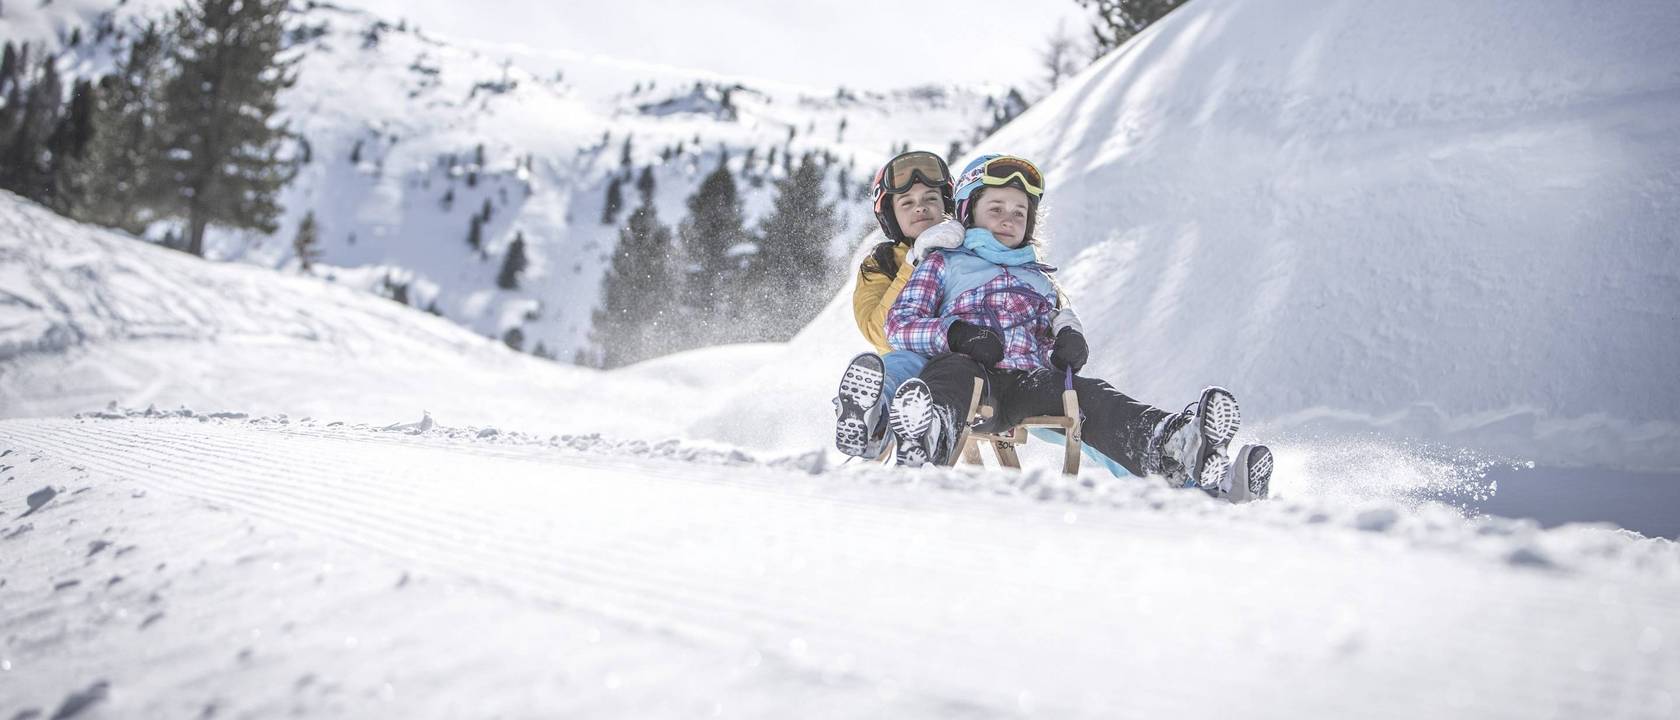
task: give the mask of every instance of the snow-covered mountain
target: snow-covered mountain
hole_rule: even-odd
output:
[[[282,197],[283,215],[274,235],[212,229],[206,255],[296,272],[292,238],[307,213],[314,213],[323,252],[316,274],[438,313],[491,338],[518,327],[529,351],[538,347],[565,361],[584,344],[620,227],[639,200],[626,181],[625,207],[612,223],[602,223],[608,181],[652,166],[657,184],[655,202],[662,222],[674,228],[687,214],[685,200],[728,152],[750,228],[767,213],[788,154],[814,153],[835,161],[826,171],[828,193],[840,204],[842,227],[829,246],[837,257],[875,224],[864,206],[851,200],[879,164],[903,143],[946,151],[954,141],[969,144],[1009,97],[1009,88],[918,87],[895,90],[800,87],[636,63],[632,60],[451,44],[403,21],[323,2],[293,6],[298,83],[281,97],[281,114],[305,140],[307,161]],[[127,28],[174,6],[166,0],[124,3],[107,0],[68,1],[8,9],[0,19],[0,38],[50,44],[66,52],[59,65],[72,75],[94,75],[110,67],[117,37],[96,41],[97,27]],[[500,290],[495,280],[514,237],[523,235],[530,264],[517,291]],[[467,243],[472,218],[489,209],[479,252]]]
[[[1377,0],[1305,4],[1276,0],[1195,0],[1087,70],[985,142],[981,150],[1017,153],[1039,162],[1046,174],[1048,252],[1083,319],[1092,345],[1090,371],[1146,402],[1181,405],[1208,383],[1234,388],[1258,435],[1278,440],[1375,433],[1547,463],[1657,469],[1680,467],[1680,99],[1680,3],[1644,0],[1603,7],[1572,3],[1410,3],[1403,14]],[[862,347],[843,301],[806,329],[782,365],[834,361]],[[770,371],[758,380],[802,401],[753,403],[789,434],[824,423],[826,387],[795,388]],[[753,426],[729,437],[739,442],[762,429]]]
[[[233,263],[208,263],[116,233],[74,223],[9,194],[0,194],[0,403],[0,414],[10,417],[64,416],[117,402],[123,405],[198,408],[327,417],[342,421],[417,420],[427,411],[460,423],[501,424],[548,432],[605,432],[620,438],[667,437],[682,427],[628,412],[593,416],[576,408],[598,402],[639,408],[682,398],[689,392],[683,380],[653,376],[641,391],[602,383],[599,371],[539,360],[430,315],[336,283]],[[718,352],[750,355],[751,347]]]

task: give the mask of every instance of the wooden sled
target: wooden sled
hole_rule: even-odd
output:
[[[1080,413],[1076,392],[1069,388],[1062,393],[1063,416],[1035,416],[1026,418],[1002,434],[990,427],[994,414],[994,408],[982,402],[984,387],[983,380],[976,378],[962,438],[959,442],[960,456],[963,462],[984,466],[979,447],[982,442],[989,442],[1000,466],[1019,469],[1020,463],[1015,447],[1026,443],[1029,429],[1042,427],[1062,430],[1065,436],[1063,473],[1075,476],[1079,471],[1082,446]]]

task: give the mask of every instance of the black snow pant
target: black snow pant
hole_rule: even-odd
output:
[[[929,387],[934,401],[950,411],[952,417],[966,417],[976,377],[982,379],[1001,427],[1011,427],[1027,417],[1062,414],[1061,396],[1066,384],[1065,371],[1043,368],[1024,370],[986,368],[966,354],[948,353],[931,358],[919,376]],[[1102,380],[1074,375],[1073,384],[1084,419],[1082,427],[1083,441],[1139,477],[1146,476],[1145,455],[1152,435],[1158,423],[1173,413],[1133,400]]]

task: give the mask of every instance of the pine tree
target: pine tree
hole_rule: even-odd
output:
[[[828,260],[828,243],[839,229],[835,207],[827,201],[823,188],[825,178],[814,158],[807,153],[793,173],[775,183],[776,195],[771,213],[763,220],[760,231],[761,249],[751,276],[757,288],[756,296],[767,299],[754,315],[761,320],[762,340],[786,340],[815,316],[835,288]]]
[[[62,87],[52,56],[42,58],[38,77],[30,84],[26,75],[14,84],[8,98],[8,108],[15,103],[19,110],[11,122],[11,132],[0,149],[0,186],[32,200],[49,205],[53,194],[52,158],[47,143],[60,119]]]
[[[614,224],[623,204],[621,185],[621,179],[615,174],[608,184],[601,222],[604,226]]]
[[[19,51],[10,40],[5,42],[3,52],[0,52],[0,95],[8,92],[13,84],[17,82],[23,62],[20,62]],[[27,54],[27,42],[23,46],[23,55]],[[26,58],[21,59],[26,62]]]
[[[618,367],[667,352],[676,346],[675,328],[677,319],[674,309],[675,284],[671,265],[672,239],[670,229],[659,222],[656,209],[648,202],[632,211],[626,227],[622,229],[610,268],[603,280],[601,305],[592,313],[591,341],[595,349],[593,360],[602,368]]]
[[[409,283],[397,281],[392,275],[388,274],[383,279],[384,290],[387,296],[393,301],[406,306],[409,304]]]
[[[656,186],[656,182],[652,172],[652,165],[643,168],[636,181],[636,187],[640,195],[641,203],[645,206],[652,204]]]
[[[384,24],[380,21],[369,25],[363,33],[363,38],[362,49],[369,50],[377,48],[381,39],[381,34],[384,29]]]
[[[1053,33],[1046,38],[1044,47],[1039,53],[1040,68],[1045,72],[1045,80],[1049,90],[1054,92],[1065,79],[1078,72],[1079,67],[1075,59],[1076,43],[1073,37],[1067,33],[1064,23],[1059,21]]]
[[[301,222],[293,241],[293,248],[300,264],[300,270],[305,273],[311,272],[313,266],[320,258],[318,231],[314,211],[309,211]]]
[[[138,30],[112,74],[101,80],[101,91],[94,107],[92,138],[79,176],[83,196],[70,215],[77,219],[138,234],[143,231],[149,219],[156,217],[168,194],[161,175],[165,160],[157,130],[162,117],[161,90],[164,83],[164,35],[153,23]]]
[[[1011,87],[1002,101],[994,104],[992,126],[987,130],[987,134],[995,133],[1024,112],[1030,105],[1018,89]]]
[[[528,263],[525,251],[525,243],[522,232],[519,232],[510,244],[503,264],[498,276],[498,286],[505,290],[514,290],[519,288],[519,275],[527,268]]]
[[[735,179],[728,169],[726,154],[715,170],[704,178],[696,192],[687,199],[689,215],[682,223],[679,232],[683,248],[692,264],[686,282],[687,304],[704,319],[701,325],[712,325],[711,320],[724,320],[734,317],[734,307],[725,290],[742,281],[740,259],[731,257],[730,252],[748,238]]]
[[[215,224],[273,232],[280,209],[276,201],[279,190],[290,180],[289,164],[280,155],[292,134],[286,125],[273,125],[279,92],[294,83],[293,60],[281,60],[286,0],[194,0],[189,6],[174,11],[171,56],[176,69],[165,88],[165,145],[167,149],[169,181],[178,189],[174,201],[188,222],[187,252],[202,257],[206,227]]]
[[[68,215],[87,198],[83,167],[87,162],[87,153],[94,131],[93,127],[97,93],[91,80],[82,79],[74,84],[68,106],[48,140],[50,159],[52,195],[49,206],[61,214]]]
[[[1098,57],[1117,47],[1185,2],[1187,0],[1075,0],[1083,7],[1095,10],[1096,18],[1091,27],[1095,42],[1094,51]]]
[[[467,239],[467,243],[476,251],[482,249],[483,244],[482,229],[483,221],[480,215],[471,215]]]

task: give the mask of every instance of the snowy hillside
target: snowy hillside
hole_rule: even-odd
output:
[[[11,717],[343,716],[662,717],[1022,717],[1671,717],[1680,693],[1680,546],[1597,525],[1541,530],[1532,521],[1466,517],[1430,494],[1481,489],[1454,466],[1396,454],[1350,463],[1307,447],[1284,446],[1276,500],[1244,507],[1097,471],[1066,481],[1046,464],[1025,474],[835,466],[818,445],[770,455],[695,439],[706,415],[727,412],[729,391],[788,350],[771,346],[712,349],[605,373],[542,362],[418,311],[318,280],[196,259],[65,220],[7,195],[0,199],[0,501],[0,715]],[[821,363],[781,369],[813,385],[833,374]],[[736,415],[748,427],[771,418]]]
[[[818,445],[769,454],[696,440],[704,416],[729,410],[725,396],[787,350],[774,346],[709,349],[606,373],[542,362],[421,312],[319,280],[197,259],[71,222],[5,195],[0,202],[0,522],[0,714],[11,717],[346,716],[782,717],[793,707],[804,717],[1303,717],[1671,716],[1680,693],[1680,546],[1598,525],[1541,530],[1532,521],[1468,517],[1430,495],[1481,490],[1455,466],[1397,454],[1355,462],[1285,445],[1276,499],[1245,507],[1098,471],[1065,481],[1046,464],[1025,474],[835,466]],[[806,384],[826,381],[829,366],[783,367]]]
[[[351,717],[1673,718],[1680,714],[1680,544],[1607,525],[1480,516],[1480,502],[1510,489],[1481,473],[1513,463],[1667,469],[1665,491],[1635,498],[1672,519],[1680,448],[1680,243],[1680,7],[1666,1],[1417,3],[1194,0],[1040,104],[984,146],[1040,159],[1047,173],[1050,247],[1094,345],[1091,372],[1164,406],[1220,381],[1243,397],[1247,436],[1273,442],[1279,462],[1272,500],[1239,506],[1090,468],[1071,480],[1031,453],[1024,474],[966,468],[911,471],[835,462],[828,402],[840,367],[859,346],[846,289],[791,343],[704,348],[606,372],[541,361],[484,336],[540,300],[542,327],[584,314],[541,290],[611,228],[543,240],[531,289],[485,295],[460,239],[466,215],[491,198],[497,231],[590,225],[619,144],[591,151],[609,117],[615,139],[634,126],[639,165],[675,139],[757,143],[789,101],[744,93],[736,123],[694,116],[716,87],[609,103],[543,71],[492,91],[503,70],[486,60],[458,76],[407,70],[454,52],[393,28],[364,51],[358,19],[317,38],[318,87],[369,97],[363,118],[321,98],[309,198],[345,230],[335,282],[259,266],[285,262],[277,246],[222,236],[219,251],[255,262],[210,263],[73,221],[0,192],[0,718]],[[1566,522],[1606,483],[1576,483],[1540,500]],[[679,177],[709,161],[694,156],[660,166],[661,202],[680,207]],[[527,107],[597,125],[572,137],[515,111]],[[389,274],[413,289],[408,307],[364,292]],[[96,0],[59,0],[5,14],[93,10]],[[414,90],[440,103],[412,118],[395,106]],[[433,290],[453,314],[445,320],[412,307]],[[480,140],[487,157],[470,192],[465,178]],[[438,209],[437,194],[454,184],[458,216]],[[312,18],[364,17],[321,7]]]
[[[330,4],[295,5],[298,84],[282,97],[282,114],[306,140],[308,161],[281,198],[285,211],[275,235],[213,230],[206,255],[297,271],[291,240],[306,214],[314,212],[323,252],[316,274],[441,314],[487,337],[498,338],[517,327],[525,345],[568,361],[587,340],[591,311],[600,300],[600,283],[635,195],[626,182],[626,208],[610,223],[602,223],[607,181],[653,167],[657,186],[655,201],[662,223],[674,227],[688,214],[684,201],[728,151],[750,228],[769,211],[774,180],[786,175],[788,155],[816,154],[835,161],[825,168],[826,190],[841,209],[842,228],[829,245],[838,257],[874,223],[855,199],[857,188],[900,143],[946,150],[954,140],[970,144],[1008,88],[928,87],[886,90],[799,87],[635,63],[632,59],[578,57],[450,44],[404,22]],[[118,4],[111,0],[80,0],[9,8],[0,19],[0,38],[64,45],[77,27],[86,40],[67,50],[59,65],[71,75],[95,75],[111,66],[113,39],[95,43],[95,27],[125,28],[172,7],[166,0]],[[499,290],[496,276],[515,236],[523,236],[530,263],[518,290]],[[469,226],[488,208],[480,251],[468,245]],[[623,165],[625,140],[630,140],[629,166]]]
[[[1603,6],[1570,2],[1417,2],[1401,13],[1377,0],[1303,4],[1278,0],[1195,0],[1076,78],[983,144],[982,150],[1017,153],[1038,161],[1046,173],[1049,252],[1085,321],[1092,346],[1090,372],[1149,402],[1181,404],[1210,382],[1233,387],[1261,437],[1301,440],[1373,431],[1546,463],[1674,470],[1680,466],[1680,98],[1680,3],[1646,0]],[[848,313],[835,306],[797,341],[793,363],[838,357],[861,347]],[[784,428],[821,426],[826,387],[814,387],[780,416]]]
[[[0,194],[0,415],[11,417],[61,416],[100,409],[112,402],[141,409],[153,403],[168,411],[184,405],[210,410],[325,417],[343,421],[419,421],[427,411],[456,423],[512,426],[531,431],[608,433],[621,438],[665,437],[681,428],[656,416],[610,413],[594,416],[577,411],[580,403],[642,408],[691,396],[690,382],[666,374],[632,386],[603,386],[600,372],[537,360],[422,312],[315,278],[290,276],[239,264],[208,263],[118,234],[74,223],[8,194]],[[752,355],[751,346],[717,351],[724,355]]]

